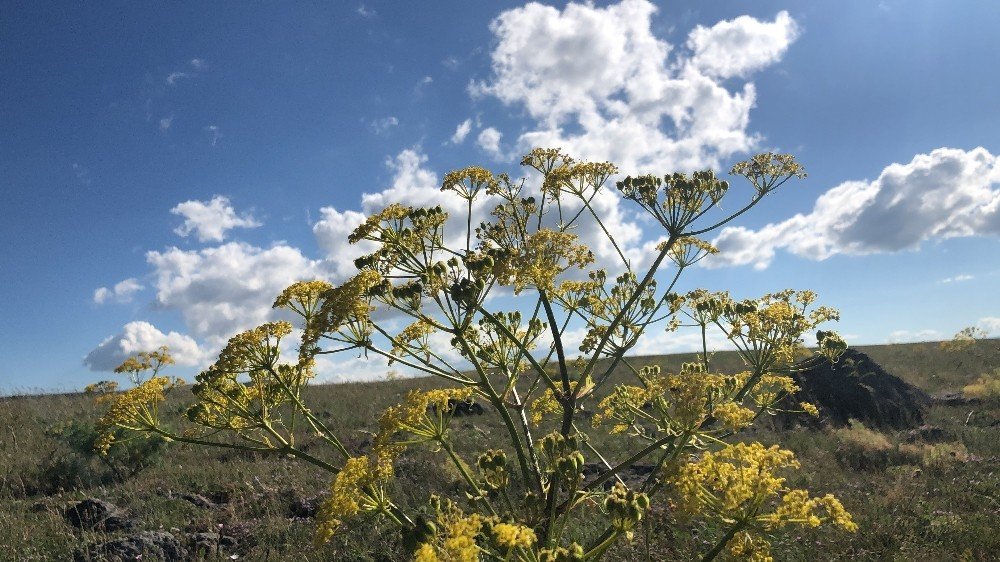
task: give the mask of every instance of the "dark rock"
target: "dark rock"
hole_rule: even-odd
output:
[[[485,411],[482,405],[472,400],[458,400],[451,397],[448,402],[448,411],[453,413],[454,417],[470,416],[475,415],[483,415]],[[432,413],[436,412],[436,405],[431,405],[429,409]]]
[[[938,427],[925,424],[915,429],[909,431],[906,435],[906,442],[911,443],[922,441],[928,443],[936,443],[946,441],[948,436],[944,429]]]
[[[778,407],[797,411],[799,402],[808,402],[817,406],[820,412],[819,420],[804,414],[781,414],[778,423],[787,426],[797,423],[808,425],[827,424],[838,427],[846,425],[852,418],[871,428],[899,430],[916,428],[924,424],[923,411],[930,403],[930,397],[922,391],[887,372],[864,353],[854,349],[847,349],[835,364],[825,357],[807,359],[797,364],[792,375],[801,390],[779,402]]]
[[[63,514],[69,523],[76,527],[87,530],[94,530],[110,532],[122,530],[132,530],[135,526],[135,521],[127,517],[125,513],[113,504],[94,498],[88,498],[69,506]]]
[[[88,562],[100,560],[106,562],[119,562],[132,561],[143,558],[149,558],[166,562],[178,562],[187,559],[188,552],[172,534],[162,531],[144,531],[130,536],[89,545],[84,549],[76,550],[75,559],[79,562]]]
[[[951,392],[932,396],[931,399],[934,403],[949,406],[959,406],[963,405],[974,404],[978,402],[978,400],[973,398],[965,397],[962,392]]]
[[[178,497],[191,503],[197,507],[204,508],[214,508],[219,507],[217,503],[200,494],[183,494]]]
[[[217,554],[221,550],[231,551],[235,549],[239,546],[238,540],[234,537],[227,535],[220,535],[214,532],[200,532],[189,535],[189,542],[193,554],[198,555],[210,555]]]
[[[289,505],[289,516],[293,518],[304,519],[310,519],[315,517],[320,505],[324,499],[318,495],[310,497],[292,499]]]

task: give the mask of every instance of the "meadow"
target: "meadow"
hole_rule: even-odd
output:
[[[329,485],[329,475],[294,459],[168,443],[131,442],[106,460],[88,452],[88,429],[101,413],[92,395],[17,395],[0,401],[0,560],[88,560],[84,546],[140,531],[166,531],[179,538],[194,559],[285,560],[398,560],[406,557],[396,528],[376,520],[359,522],[327,544],[313,546],[313,510]],[[929,443],[904,431],[881,434],[859,426],[835,429],[780,428],[764,422],[741,434],[748,440],[782,444],[796,453],[803,467],[789,474],[789,484],[838,496],[861,528],[855,535],[821,529],[778,534],[772,539],[775,560],[996,560],[1000,553],[1000,402],[935,400],[926,412],[926,422],[941,429]],[[936,397],[959,390],[984,372],[1000,367],[1000,340],[981,340],[960,353],[945,352],[937,342],[858,347],[888,371]],[[410,389],[442,385],[435,379],[403,379],[377,382],[311,386],[305,390],[306,401],[324,422],[352,436],[345,445],[360,452],[368,448],[374,422],[384,408],[400,401]],[[621,541],[609,555],[611,560],[686,560],[705,548],[716,530],[697,520],[687,520],[664,506],[650,514],[631,542]],[[397,461],[396,494],[403,505],[423,505],[431,492],[455,495],[462,489],[459,475],[441,453],[417,446]],[[67,505],[85,498],[99,498],[122,508],[135,526],[132,531],[84,531],[69,525],[63,514]],[[497,445],[504,431],[499,419],[487,414],[455,418],[456,445],[471,453]],[[691,354],[637,358],[636,362],[675,368]],[[167,403],[168,416],[181,416],[190,398],[182,388]],[[713,362],[721,371],[737,369],[738,356],[719,352]],[[601,443],[613,455],[627,456],[628,440]],[[579,520],[575,532],[588,536],[587,520]],[[304,447],[322,454],[321,445]]]

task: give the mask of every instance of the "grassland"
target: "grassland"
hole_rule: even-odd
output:
[[[151,455],[132,444],[134,459],[151,459],[150,466],[131,476],[125,468],[130,462],[106,463],[80,450],[78,433],[100,415],[91,398],[80,394],[0,398],[0,560],[71,560],[80,546],[118,535],[79,530],[67,524],[61,513],[69,502],[95,496],[125,508],[143,530],[167,530],[178,536],[221,529],[229,545],[207,559],[274,560],[402,560],[397,532],[378,521],[360,522],[326,546],[311,545],[313,523],[301,509],[328,486],[328,476],[294,460],[169,444]],[[933,404],[927,414],[928,423],[943,428],[945,445],[937,449],[907,443],[904,432],[882,436],[863,431],[756,428],[745,439],[784,444],[798,454],[803,468],[790,476],[790,484],[839,496],[862,528],[855,536],[820,529],[775,536],[774,549],[777,560],[997,560],[1000,548],[1000,403],[982,402],[971,404]],[[985,340],[960,354],[945,354],[936,343],[860,347],[888,371],[934,394],[957,390],[983,372],[1000,366],[1000,340]],[[352,447],[363,448],[377,415],[413,387],[435,384],[423,379],[309,387],[308,402],[333,427],[340,428]],[[631,544],[621,543],[611,559],[691,559],[717,532],[700,522],[680,519],[666,509],[655,511]],[[422,505],[432,491],[454,494],[459,488],[457,476],[436,452],[416,449],[399,461],[396,495],[404,505]],[[502,429],[497,419],[488,415],[455,419],[461,452],[479,451],[498,444]],[[674,366],[691,356],[644,357],[639,361]],[[720,353],[714,362],[722,369],[736,369],[736,357]],[[168,402],[167,411],[179,416],[186,400],[179,396]],[[580,537],[594,533],[593,522],[581,521],[576,531]],[[612,456],[626,451],[609,449]]]

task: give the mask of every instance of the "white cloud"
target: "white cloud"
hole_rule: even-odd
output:
[[[219,127],[215,125],[210,125],[203,128],[203,129],[208,136],[211,146],[216,146],[218,142],[223,136],[220,131]]]
[[[1000,337],[1000,317],[983,317],[977,322],[977,326],[984,330],[989,337]]]
[[[134,321],[126,324],[122,332],[105,340],[86,355],[82,362],[92,371],[112,371],[127,358],[135,353],[152,351],[166,345],[177,364],[187,366],[200,366],[206,363],[209,357],[191,337],[172,331],[165,334],[146,321]]]
[[[329,268],[338,281],[350,277],[354,269],[353,260],[375,250],[369,243],[363,242],[353,245],[348,243],[347,239],[351,232],[366,219],[366,214],[351,210],[339,211],[333,207],[324,207],[320,209],[321,217],[313,226],[313,232],[319,246],[329,261]]]
[[[164,117],[159,120],[159,126],[161,130],[167,130],[171,127],[173,119],[173,115],[168,117]]]
[[[907,164],[894,163],[886,167],[875,181],[847,181],[819,196],[811,213],[796,215],[784,221],[767,225],[758,230],[736,227],[724,228],[713,242],[722,253],[702,263],[710,267],[751,264],[758,269],[767,268],[778,248],[813,260],[822,260],[837,254],[858,255],[916,249],[926,240],[968,236],[1000,236],[1000,159],[981,147],[968,151],[949,148],[937,149],[928,154],[918,154]]]
[[[186,78],[190,76],[190,74],[184,72],[176,71],[169,74],[165,79],[166,84],[173,86],[181,79]]]
[[[190,61],[190,65],[197,70],[206,70],[207,66],[205,59],[195,58]]]
[[[719,22],[710,28],[699,26],[692,30],[686,46],[694,53],[689,63],[705,75],[719,78],[742,77],[779,61],[789,46],[798,36],[797,25],[787,12],[782,11],[776,17],[774,22],[763,22],[748,16],[741,16],[732,20]]]
[[[500,141],[503,135],[496,128],[489,127],[482,130],[478,136],[477,141],[478,146],[496,160],[504,160],[505,158],[500,146]]]
[[[461,144],[470,132],[472,127],[472,119],[469,118],[459,124],[456,129],[450,140],[451,144]]]
[[[173,231],[177,234],[185,238],[193,232],[197,235],[198,240],[202,242],[221,242],[225,237],[228,230],[235,228],[253,228],[261,225],[251,214],[237,215],[228,198],[221,195],[217,195],[207,202],[192,200],[183,202],[172,208],[170,213],[184,217],[184,223]]]
[[[376,120],[370,123],[370,126],[376,135],[380,135],[387,132],[391,128],[397,126],[399,122],[395,116],[388,116]]]
[[[372,8],[365,6],[365,4],[360,4],[356,10],[359,15],[364,18],[372,18],[377,16],[377,12]]]
[[[112,301],[120,303],[126,303],[131,301],[135,293],[145,288],[134,278],[128,278],[116,284],[112,288],[105,287],[101,287],[95,290],[93,296],[93,301],[98,304],[101,304]]]
[[[562,10],[536,3],[505,11],[490,24],[497,43],[491,54],[493,75],[490,81],[469,84],[473,96],[493,96],[505,104],[522,106],[535,124],[519,136],[517,144],[522,151],[537,146],[558,146],[583,159],[616,161],[624,170],[659,172],[717,166],[720,159],[753,148],[759,139],[746,130],[756,94],[752,83],[726,86],[721,75],[735,72],[742,76],[777,61],[796,36],[794,20],[783,11],[770,23],[745,17],[692,31],[687,49],[681,50],[652,34],[651,17],[658,8],[644,0],[625,0],[607,7],[570,3]]]
[[[941,280],[940,283],[946,284],[955,282],[959,282],[971,280],[975,278],[973,275],[963,274],[955,276],[946,278]]]
[[[921,342],[939,340],[941,337],[941,333],[933,329],[925,329],[917,331],[901,330],[896,330],[890,333],[885,343],[904,343]]]
[[[153,268],[155,277],[156,304],[159,309],[179,311],[191,333],[196,337],[206,339],[210,344],[219,345],[236,333],[276,318],[278,313],[271,308],[273,301],[282,290],[296,281],[325,277],[319,262],[306,258],[299,249],[282,244],[265,249],[243,243],[231,242],[215,247],[187,251],[176,248],[147,252],[147,261]]]

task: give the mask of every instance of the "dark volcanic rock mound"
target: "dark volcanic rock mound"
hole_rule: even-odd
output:
[[[930,398],[926,393],[887,372],[864,353],[854,349],[849,349],[834,363],[825,358],[814,358],[799,363],[793,377],[801,390],[784,400],[784,407],[797,410],[799,402],[809,402],[816,405],[821,413],[818,423],[825,423],[835,426],[844,426],[852,419],[862,422],[865,426],[887,430],[902,430],[920,427],[924,423],[923,410],[930,404]],[[786,426],[796,422],[806,424],[817,423],[815,419],[803,414],[786,414],[778,417]]]

